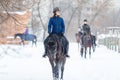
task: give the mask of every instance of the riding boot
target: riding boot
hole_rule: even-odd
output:
[[[95,46],[97,46],[96,42],[94,41]]]
[[[83,49],[83,37],[82,35],[81,46]]]
[[[45,48],[45,53],[43,55],[44,59],[47,55],[47,50]]]
[[[96,42],[96,38],[91,36],[92,38],[92,44],[96,46],[97,46]]]
[[[63,35],[62,34],[61,38],[63,46],[63,47],[65,50],[64,49],[64,54],[66,57],[70,57],[68,54],[69,43],[65,36]]]
[[[50,34],[44,41],[44,43],[45,53],[43,55],[44,59],[47,55],[47,51],[46,44],[48,41],[49,36],[50,38]]]
[[[66,57],[70,57],[68,54],[68,49],[65,50],[65,55]]]
[[[67,49],[65,55],[66,57],[70,57],[68,54]]]
[[[46,57],[46,53],[42,56],[45,58]]]
[[[45,53],[43,55],[44,59],[46,57],[47,53],[46,42],[47,44],[47,39],[45,39],[44,43]]]
[[[69,46],[68,44],[65,48],[65,55],[66,57],[70,57],[68,54],[68,46]]]

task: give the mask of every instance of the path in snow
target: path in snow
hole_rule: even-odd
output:
[[[51,67],[49,63],[48,58],[42,58],[42,55],[44,52],[43,44],[41,42],[40,45],[37,47],[38,48],[29,46],[29,45],[24,47],[20,46],[12,46],[10,45],[6,47],[2,46],[7,50],[7,54],[3,54],[1,49],[0,52],[1,56],[0,63],[0,80],[52,80]],[[113,51],[108,50],[106,47],[102,46],[97,47],[95,53],[92,53],[92,57],[90,60],[89,58],[85,59],[80,58],[80,56],[78,52],[78,48],[76,43],[70,43],[70,48],[69,50],[70,58],[68,58],[65,66],[64,76],[64,80],[120,80],[120,75],[119,77],[120,71],[120,54]],[[7,48],[12,48],[12,50],[6,49]]]

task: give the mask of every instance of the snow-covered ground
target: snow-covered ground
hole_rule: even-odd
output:
[[[44,53],[44,48],[42,43],[40,43],[39,42],[38,47],[31,47],[31,45],[28,45],[24,47],[23,46],[9,45],[0,45],[0,80],[52,80],[52,74],[51,67],[49,63],[48,58],[42,58],[42,54]],[[82,59],[79,54],[78,49],[78,47],[76,43],[70,43],[70,47],[69,52],[70,58],[67,59],[65,66],[64,76],[64,80],[120,80],[120,75],[120,54],[116,52],[109,50],[105,47],[103,46],[98,46],[96,49],[96,50],[92,55],[91,59],[87,58],[88,59]],[[7,52],[3,52],[4,49]]]

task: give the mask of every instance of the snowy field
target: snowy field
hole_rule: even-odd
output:
[[[0,45],[0,80],[52,80],[51,67],[49,63],[48,58],[42,58],[42,55],[44,52],[43,44],[39,42],[38,47],[31,47],[31,45],[26,45],[25,47],[21,46],[11,45]],[[78,49],[78,47],[76,43],[70,43],[70,47],[69,52],[70,58],[67,58],[67,60],[65,66],[64,76],[64,80],[120,80],[120,54],[116,52],[108,50],[106,47],[102,46],[97,46],[96,51],[93,53],[92,51],[92,55],[91,59],[87,58],[88,59],[82,59],[79,54]],[[2,51],[5,50],[5,52]]]

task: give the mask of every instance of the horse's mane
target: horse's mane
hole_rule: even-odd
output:
[[[46,43],[53,42],[54,42],[58,44],[59,40],[58,36],[55,34],[53,34],[48,37],[48,42]],[[48,45],[49,45],[49,44],[48,43]]]

